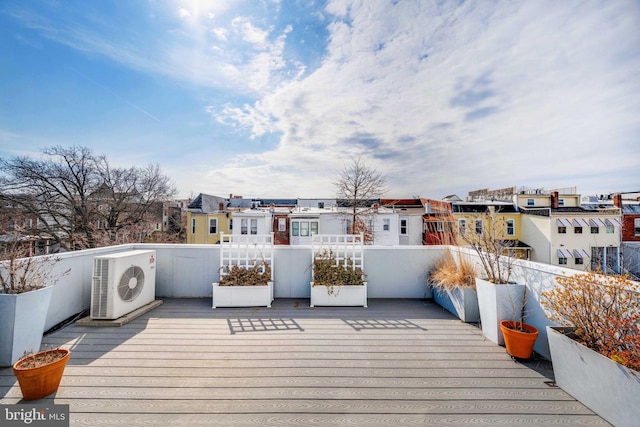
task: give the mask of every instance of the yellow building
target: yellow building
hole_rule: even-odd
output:
[[[203,213],[198,213],[189,211],[187,214],[187,244],[218,244],[220,241],[220,233],[231,234],[232,220],[232,213],[222,211]]]
[[[457,223],[456,232],[457,245],[462,246],[469,246],[474,243],[485,247],[491,245],[494,241],[503,242],[502,247],[511,248],[517,257],[529,260],[531,247],[521,242],[521,215],[513,204],[497,202],[493,203],[477,202],[457,202],[452,204],[454,217]]]

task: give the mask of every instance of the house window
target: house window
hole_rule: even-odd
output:
[[[567,258],[565,257],[559,257],[558,260],[558,264],[561,265],[566,265],[567,263]]]
[[[564,206],[565,202],[566,201],[562,198],[559,198],[558,201],[558,206]]]
[[[253,235],[257,235],[257,219],[252,219],[250,220],[251,228],[251,234]]]
[[[248,221],[246,218],[242,218],[244,219],[241,219],[241,234],[244,235],[248,234]]]
[[[279,218],[278,221],[278,231],[281,232],[286,231],[286,219],[284,218]]]
[[[314,234],[318,234],[318,221],[292,221],[291,224],[292,232],[292,236],[309,236]]]
[[[436,223],[436,231],[439,232],[443,232],[444,230],[443,222],[439,222],[441,221],[437,222]]]
[[[318,202],[318,208],[323,209],[325,204],[323,203],[325,202]]]
[[[583,265],[584,263],[584,262],[583,258],[575,258],[575,264],[578,265]]]
[[[513,219],[508,219],[506,222],[506,226],[507,228],[506,233],[507,231],[507,235],[511,236],[515,235],[515,222]]]
[[[384,219],[383,220],[383,231],[390,231],[390,219],[386,218]]]
[[[309,223],[307,222],[300,222],[300,236],[309,236]]]
[[[640,236],[640,218],[635,218],[634,221],[634,235],[636,236]]]
[[[192,218],[191,223],[191,233],[194,234],[195,234],[196,230],[196,219],[194,218]]]
[[[407,235],[408,233],[408,220],[406,219],[400,219],[400,235]]]
[[[458,224],[459,234],[464,235],[466,234],[466,220],[462,219],[460,219],[459,221],[458,219]]]
[[[566,228],[565,226],[562,226],[558,227],[558,234],[566,234]]]
[[[534,204],[534,199],[530,198],[528,199],[527,200],[527,206],[534,206],[535,202]]]
[[[229,221],[229,229],[232,230],[233,230],[233,219],[230,218]]]
[[[575,227],[574,228],[574,234],[582,234],[583,232],[583,228],[578,226],[577,226]]]
[[[475,222],[475,231],[477,235],[482,235],[483,233],[483,221],[480,219],[476,219]]]
[[[210,218],[209,221],[209,234],[217,234],[217,218]]]
[[[590,229],[591,230],[591,234],[598,234],[599,232],[599,227],[595,226],[591,226]]]
[[[606,228],[606,233],[610,234],[614,233],[614,226],[612,225],[607,225]]]

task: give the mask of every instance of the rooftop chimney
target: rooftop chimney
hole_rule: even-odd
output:
[[[613,199],[613,203],[615,207],[622,209],[623,205],[622,200],[622,195],[620,194],[614,194]]]
[[[553,209],[557,209],[559,206],[559,198],[558,191],[551,191],[551,205]]]

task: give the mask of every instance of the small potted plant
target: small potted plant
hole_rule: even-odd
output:
[[[524,322],[526,301],[527,288],[523,286],[522,293],[522,301],[518,304],[514,305],[520,308],[520,312],[511,320],[500,320],[500,329],[502,333],[507,353],[517,359],[527,359],[531,358],[539,332],[537,328]]]
[[[455,315],[464,322],[471,323],[479,322],[480,318],[476,288],[475,278],[477,274],[475,266],[468,258],[460,256],[456,260],[450,250],[447,250],[444,256],[439,259],[429,273],[429,283],[433,292],[434,301],[450,312]]]
[[[16,362],[13,366],[13,371],[18,381],[24,400],[36,400],[47,396],[57,391],[67,362],[70,355],[70,351],[66,349],[52,349],[25,356]]]
[[[366,275],[360,267],[356,266],[354,261],[349,256],[339,261],[332,249],[324,249],[314,255],[312,270],[311,293],[311,307],[318,305],[357,306],[367,307],[367,283],[365,279]]]
[[[46,318],[54,284],[63,276],[69,273],[70,269],[63,272],[56,272],[55,265],[60,259],[52,255],[29,257],[20,235],[16,232],[0,250],[0,323],[6,333],[0,334],[0,366],[11,366],[26,353],[39,350],[46,321]]]
[[[628,276],[616,274],[606,274],[599,270],[556,278],[557,286],[541,293],[541,303],[550,319],[560,326],[547,326],[547,334],[556,383],[563,389],[613,425],[620,426],[636,426],[640,417],[640,283],[632,281]]]

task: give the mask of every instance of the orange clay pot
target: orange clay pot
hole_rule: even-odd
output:
[[[66,349],[55,349],[41,352],[18,360],[13,366],[14,374],[18,380],[23,396],[23,400],[34,400],[42,398],[53,393],[58,389],[65,367],[70,355],[70,351]],[[34,368],[22,367],[27,361],[41,354],[48,354],[51,353],[58,353],[64,356],[51,363],[40,366]]]
[[[521,323],[505,320],[500,322],[500,327],[503,334],[507,353],[516,358],[523,359],[529,359],[533,352],[533,348],[539,334],[538,330],[534,327],[525,323],[522,323],[522,328],[527,332],[522,332],[515,329]]]

